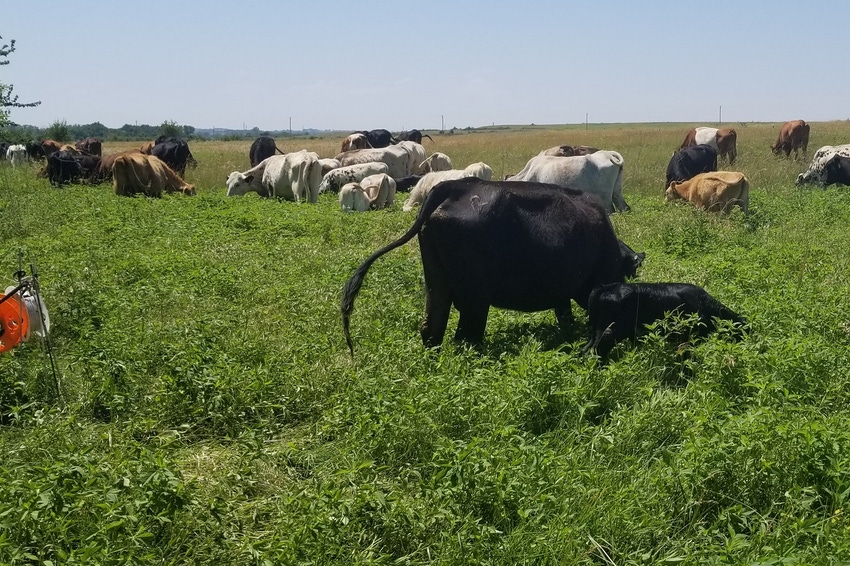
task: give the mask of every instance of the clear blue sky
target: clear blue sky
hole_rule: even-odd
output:
[[[59,119],[77,125],[98,121],[113,129],[127,123],[158,125],[167,120],[199,127],[282,129],[300,129],[425,129],[459,127],[505,124],[581,123],[587,113],[591,122],[716,122],[721,105],[723,122],[850,119],[850,77],[846,65],[850,0],[653,2],[584,0],[419,2],[363,0],[341,2],[170,0],[65,2],[0,0],[0,36],[18,41],[9,65],[0,67],[0,82],[13,84],[22,101],[41,100],[41,107],[12,110],[13,121],[44,127]]]

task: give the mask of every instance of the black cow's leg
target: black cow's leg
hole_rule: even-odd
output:
[[[464,305],[463,308],[458,307],[460,315],[457,330],[455,336],[455,340],[460,340],[475,344],[483,342],[489,310],[489,305],[485,303],[484,304]]]
[[[448,321],[452,301],[447,290],[428,287],[426,281],[426,301],[425,314],[420,329],[422,340],[425,347],[437,347],[441,345],[444,337]]]
[[[562,332],[566,332],[573,327],[574,320],[570,303],[568,303],[562,307],[556,307],[554,310],[557,321]]]

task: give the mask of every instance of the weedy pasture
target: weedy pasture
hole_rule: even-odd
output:
[[[0,166],[0,275],[11,285],[20,249],[26,270],[35,261],[53,325],[52,345],[59,372],[58,391],[41,343],[32,340],[0,358],[0,563],[9,564],[768,564],[830,564],[850,561],[850,328],[850,189],[795,188],[794,179],[809,163],[771,156],[779,124],[737,125],[739,158],[734,167],[751,179],[751,213],[718,216],[662,201],[666,162],[691,125],[645,124],[494,129],[433,136],[424,147],[449,154],[457,167],[484,160],[500,179],[544,148],[565,143],[615,149],[625,157],[624,195],[633,212],[612,216],[619,237],[646,256],[639,280],[694,282],[749,319],[752,329],[741,342],[730,342],[726,330],[681,351],[663,340],[664,331],[689,321],[667,319],[638,344],[621,344],[608,364],[578,353],[586,338],[584,313],[576,307],[577,327],[564,337],[551,314],[492,310],[481,349],[446,341],[440,350],[424,350],[417,333],[425,299],[416,241],[383,257],[372,267],[351,319],[356,355],[350,358],[340,329],[339,300],[343,283],[366,256],[406,231],[414,217],[399,210],[343,215],[333,194],[322,195],[317,206],[223,194],[228,172],[248,169],[248,142],[196,142],[190,145],[200,164],[186,176],[198,189],[197,197],[120,198],[107,185],[51,188],[35,169]],[[819,146],[850,142],[850,123],[813,123],[809,157]],[[285,152],[305,148],[335,156],[342,136],[277,142]],[[106,144],[105,153],[132,146]]]

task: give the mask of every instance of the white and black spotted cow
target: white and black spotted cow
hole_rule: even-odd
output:
[[[850,157],[850,144],[833,146],[824,146],[816,151],[808,168],[804,173],[799,174],[796,180],[796,186],[811,183],[818,183],[826,163],[832,159],[835,155]]]
[[[376,174],[388,172],[388,167],[385,163],[379,162],[370,162],[339,167],[328,172],[323,178],[319,186],[319,193],[329,192],[337,193],[345,184],[359,182],[368,176]]]

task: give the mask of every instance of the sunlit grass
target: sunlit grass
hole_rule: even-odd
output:
[[[751,215],[716,216],[662,200],[665,165],[690,125],[652,124],[499,129],[438,135],[424,147],[449,154],[457,167],[484,160],[499,179],[548,146],[585,144],[620,151],[626,160],[624,195],[633,211],[611,217],[620,238],[647,255],[640,280],[696,282],[750,321],[752,329],[742,342],[730,343],[721,332],[682,355],[656,334],[618,348],[608,365],[578,354],[584,340],[584,314],[576,308],[578,329],[563,337],[552,314],[492,310],[481,349],[447,342],[440,351],[425,351],[417,334],[424,301],[418,246],[413,242],[385,256],[371,269],[351,320],[357,354],[350,358],[341,333],[338,299],[343,283],[366,255],[402,234],[414,219],[399,209],[344,216],[330,193],[314,206],[223,194],[228,172],[248,169],[248,142],[192,142],[199,167],[186,172],[200,193],[196,197],[118,198],[108,185],[54,189],[30,167],[18,171],[0,164],[0,273],[11,285],[19,251],[39,268],[64,395],[56,396],[43,349],[31,341],[0,359],[0,563],[337,564],[473,564],[840,563],[850,561],[850,528],[845,516],[850,485],[850,373],[850,235],[850,198],[845,188],[795,188],[794,178],[807,164],[770,155],[779,124],[738,124],[739,163],[751,182]],[[342,136],[276,141],[284,152],[308,148],[327,158],[337,154]],[[849,123],[813,124],[810,150],[850,139]],[[105,145],[106,153],[138,146],[130,142]]]

